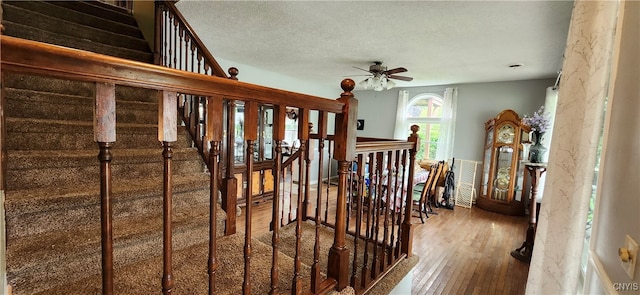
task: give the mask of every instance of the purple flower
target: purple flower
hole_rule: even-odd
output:
[[[544,106],[542,106],[530,117],[527,115],[525,115],[522,120],[522,123],[530,127],[534,131],[542,133],[546,132],[549,127],[550,123],[550,117],[548,113],[544,111]]]

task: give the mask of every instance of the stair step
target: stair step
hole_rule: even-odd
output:
[[[100,164],[97,157],[98,151],[97,149],[91,153],[67,151],[60,152],[40,151],[33,153],[29,151],[8,151],[7,176],[7,190],[14,190],[54,186],[64,183],[72,183],[76,185],[92,185],[98,183],[100,179]],[[142,149],[140,150],[118,150],[113,152],[113,159],[111,164],[113,180],[142,178],[150,174],[163,175],[163,162],[162,149]],[[172,159],[172,173],[176,175],[198,173],[204,172],[206,168],[196,149],[175,149]]]
[[[32,11],[15,6],[8,5],[4,7],[3,14],[3,20],[28,26],[32,29],[45,31],[54,34],[63,35],[70,39],[86,40],[100,44],[125,48],[137,51],[149,51],[149,44],[142,38],[137,38],[108,31],[80,24],[67,21],[63,19],[52,17],[48,15]],[[69,47],[76,48],[76,46],[68,45]]]
[[[89,40],[76,38],[54,33],[13,22],[7,20],[3,20],[4,30],[2,34],[40,42],[73,48],[116,57],[148,63],[153,63],[153,53],[146,51],[142,51],[110,45],[98,43]]]
[[[14,275],[8,278],[10,282],[23,292],[30,294],[65,281],[66,276],[70,276],[75,280],[100,274],[101,245],[99,224],[65,232],[58,231],[54,233],[18,239],[9,244],[11,248],[19,249],[23,253],[30,253],[29,257],[7,253],[7,260],[8,270]],[[113,229],[114,239],[114,267],[118,268],[162,254],[162,215],[158,214],[154,216],[142,216],[114,219]],[[209,225],[208,206],[176,208],[173,220],[173,247],[175,251],[189,247],[195,244],[208,244]],[[218,214],[217,232],[219,237],[223,236],[224,214]],[[12,265],[20,265],[18,269],[13,269]],[[130,227],[134,223],[137,227]]]
[[[98,222],[100,209],[100,188],[98,184],[76,187],[68,185],[63,187],[44,187],[6,192],[5,206],[6,210],[7,238],[12,238],[42,233],[59,229],[68,229],[91,222]],[[112,202],[114,217],[135,215],[158,209],[154,206],[148,207],[161,199],[163,186],[162,179],[158,177],[158,179],[148,179],[114,180],[112,184]],[[195,175],[173,175],[173,195],[188,194],[196,191],[200,193],[190,197],[176,200],[176,204],[182,204],[186,202],[208,202],[209,175],[202,173]],[[201,190],[206,188],[207,192],[203,196]]]
[[[34,91],[23,89],[9,88],[5,87],[5,116],[10,117],[42,119],[55,120],[86,121],[93,121],[93,112],[94,98]],[[151,124],[156,124],[158,117],[158,105],[155,103],[135,101],[116,100],[116,117],[118,122],[125,123],[145,122]]]
[[[39,13],[81,25],[88,26],[140,39],[144,38],[138,26],[129,24],[125,24],[89,14],[81,12],[58,5],[42,1],[3,1],[2,5],[5,7],[5,11],[12,6],[21,8],[32,12]],[[120,10],[121,14],[124,11]]]
[[[172,294],[208,294],[208,275],[206,271],[207,267],[208,247],[206,243],[201,243],[173,252],[173,276],[175,285]],[[244,265],[244,235],[238,234],[221,238],[217,240],[218,266],[216,273],[216,294],[229,295],[242,294],[242,280]],[[149,294],[161,292],[162,262],[162,257],[159,256],[140,261],[120,269],[115,269],[114,288],[114,294]],[[251,258],[251,294],[269,294],[272,247],[252,238]],[[59,286],[37,294],[96,294],[100,293],[101,279],[100,275],[94,275],[66,286]],[[278,290],[280,294],[290,294],[291,290],[294,266],[294,259],[281,253],[278,257],[278,267],[279,271]],[[308,288],[309,281],[310,265],[301,264],[303,289]]]
[[[94,83],[76,81],[40,76],[10,73],[12,74],[5,75],[3,83],[4,88],[24,89],[33,91],[65,95],[84,97],[90,98],[95,97],[95,88]]]
[[[99,1],[50,1],[49,3],[87,14],[96,16],[104,19],[138,27],[137,23],[134,17],[124,9],[116,6],[106,4]]]
[[[41,150],[45,149],[56,150],[88,150],[97,149],[97,145],[94,141],[93,128],[92,122],[80,121],[47,120],[16,118],[8,117],[6,121],[7,138],[6,142],[8,150]],[[112,149],[147,148],[160,148],[161,144],[157,138],[157,125],[124,123],[116,125],[116,142]],[[191,140],[184,126],[178,126],[178,140],[171,146],[175,148],[191,147]]]

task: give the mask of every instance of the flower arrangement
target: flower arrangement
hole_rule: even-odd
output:
[[[522,123],[528,126],[535,132],[541,133],[545,133],[550,126],[550,117],[548,113],[544,111],[544,106],[542,106],[530,117],[527,115],[525,115],[522,120]]]

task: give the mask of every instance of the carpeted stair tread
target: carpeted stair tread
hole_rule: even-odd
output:
[[[49,3],[63,7],[80,12],[88,14],[105,19],[133,26],[137,26],[137,23],[134,17],[124,9],[122,8],[98,1],[49,1]]]
[[[51,15],[52,11],[48,10],[43,13],[11,5],[5,5],[3,12],[3,20],[30,26],[33,29],[45,31],[54,34],[67,36],[69,40],[75,39],[80,40],[87,40],[96,43],[139,51],[149,51],[149,47],[146,41],[142,38],[125,35],[115,32],[101,29],[79,23],[74,23]],[[76,48],[73,44],[63,44],[69,47]],[[71,14],[74,12],[67,9],[66,14]]]
[[[208,294],[208,277],[207,270],[208,244],[203,243],[173,252],[173,276],[175,284],[172,294]],[[243,249],[244,245],[244,236],[240,234],[222,237],[217,240],[218,266],[216,273],[216,294],[226,295],[242,294],[242,281],[244,269]],[[114,294],[145,294],[160,293],[161,289],[162,265],[162,257],[160,256],[135,263],[122,269],[115,269],[114,288]],[[252,245],[251,280],[251,294],[268,294],[270,283],[270,275],[272,247],[253,239]],[[60,286],[37,294],[100,294],[101,279],[96,275],[67,286]],[[293,258],[280,254],[278,261],[279,272],[278,290],[280,294],[291,293],[291,284],[293,276]],[[308,288],[309,277],[302,276],[303,288]],[[309,273],[309,266],[302,264],[303,273]]]
[[[26,118],[52,120],[89,121],[93,121],[93,107],[95,98],[89,97],[43,92],[25,89],[13,88],[5,87],[5,108],[7,113],[17,118]],[[117,122],[123,123],[146,122],[150,124],[157,122],[158,114],[158,107],[157,103],[116,99],[116,114]]]
[[[33,28],[29,26],[13,22],[6,20],[2,20],[5,27],[3,34],[9,36],[13,36],[25,39],[83,50],[106,55],[148,63],[153,62],[153,53],[105,44],[98,43],[88,40],[75,38],[53,33],[43,30]]]
[[[6,120],[7,140],[7,149],[37,150],[48,149],[55,150],[78,149],[93,149],[98,147],[94,140],[92,122],[37,119],[27,118],[15,118],[8,116]],[[161,144],[157,139],[157,125],[153,124],[123,123],[118,123],[116,129],[116,142],[113,148],[160,148]],[[173,148],[191,147],[191,140],[184,126],[178,126],[178,141],[172,144]],[[52,136],[53,132],[57,135]]]
[[[10,159],[7,163],[7,170],[16,170],[58,167],[63,168],[91,165],[99,166],[99,161],[97,157],[99,152],[97,147],[93,150],[8,150],[7,155]],[[158,148],[156,149],[116,149],[112,150],[112,165],[142,163],[163,161],[162,153],[162,149]],[[194,157],[199,155],[196,149],[192,148],[173,148],[172,161],[194,160]]]
[[[30,11],[42,13],[55,16],[57,18],[82,25],[92,26],[97,28],[138,38],[143,38],[142,34],[139,28],[134,25],[130,25],[95,16],[81,12],[43,1],[3,1],[3,5],[8,6],[16,6]]]
[[[98,224],[92,224],[65,231],[60,231],[9,240],[9,249],[13,249],[7,253],[9,272],[25,281],[32,280],[41,280],[37,278],[28,278],[33,276],[40,277],[43,269],[56,267],[65,268],[65,263],[72,260],[77,261],[81,264],[87,264],[100,258],[100,230]],[[113,229],[114,239],[115,265],[121,266],[156,255],[139,250],[142,245],[147,245],[149,249],[161,249],[162,231],[162,214],[151,216],[134,216],[126,218],[114,218]],[[173,220],[173,244],[175,249],[181,249],[197,243],[202,243],[208,241],[209,226],[209,210],[208,206],[182,207],[175,209]],[[217,216],[217,236],[223,236],[225,214],[218,205]],[[81,276],[84,274],[74,273],[74,269],[68,269],[66,273],[72,272],[74,276]],[[18,253],[29,253],[29,255],[15,255]],[[130,227],[134,223],[137,227]],[[14,269],[14,265],[20,266]]]
[[[51,157],[17,157],[8,161],[7,179],[7,186],[10,190],[43,187],[58,186],[62,183],[71,182],[74,186],[85,185],[90,185],[100,182],[100,165],[97,155],[97,149],[93,157],[75,157],[63,156],[58,159]],[[156,149],[144,154],[140,153],[136,154],[113,153],[114,157],[111,162],[113,182],[117,182],[121,179],[143,179],[151,175],[157,175],[153,178],[159,179],[163,172],[163,161],[162,150]],[[175,153],[177,157],[172,159],[172,173],[175,175],[195,173],[202,173],[206,167],[195,150],[182,149]],[[32,168],[15,169],[17,165],[23,165]]]
[[[78,187],[71,184],[62,184],[58,186],[46,187],[42,187],[20,190],[7,190],[6,197],[5,206],[7,213],[7,218],[23,214],[30,214],[38,211],[44,208],[54,208],[79,207],[99,204],[99,199],[95,197],[100,195],[100,191],[99,182],[93,185]],[[163,188],[161,174],[157,177],[144,179],[124,179],[113,182],[112,189],[112,197],[114,201],[123,199],[138,198],[144,198],[162,193]],[[183,175],[174,175],[172,179],[173,194],[191,191],[209,187],[210,175],[203,173]],[[21,212],[18,215],[14,212]]]
[[[93,83],[84,82],[41,76],[22,74],[17,74],[13,73],[9,75],[6,75],[4,79],[4,88],[8,88],[25,89],[33,91],[52,93],[71,95],[86,97],[95,97],[95,87]]]

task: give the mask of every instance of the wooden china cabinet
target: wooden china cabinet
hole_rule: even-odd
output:
[[[260,135],[255,143],[253,156],[254,164],[252,183],[253,202],[258,203],[271,199],[273,192],[273,161],[274,149],[272,141],[273,127],[273,108],[270,106],[261,106],[259,110],[258,131]],[[238,205],[244,206],[246,202],[245,189],[247,186],[246,182],[248,178],[245,171],[245,167],[246,147],[243,139],[244,129],[244,105],[240,103],[236,106],[235,119],[235,127],[233,128],[235,132],[234,161],[234,175],[237,180],[237,187]]]
[[[529,127],[521,123],[521,118],[512,110],[505,110],[485,123],[485,140],[480,193],[476,201],[478,207],[485,210],[511,215],[524,215],[524,202],[520,199],[522,195],[524,170],[522,162],[523,156],[523,149],[522,145],[523,137],[527,138],[530,131]]]

